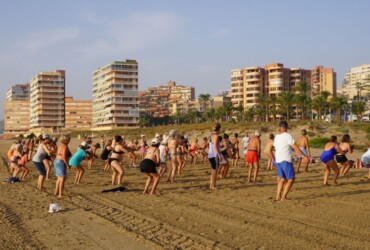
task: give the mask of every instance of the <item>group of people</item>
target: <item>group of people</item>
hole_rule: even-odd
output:
[[[188,161],[192,164],[196,164],[199,160],[198,155],[201,155],[200,163],[208,161],[211,166],[210,189],[217,189],[217,180],[227,177],[230,166],[235,166],[240,158],[238,134],[236,132],[231,140],[226,133],[220,135],[221,125],[217,123],[212,129],[211,136],[203,138],[201,145],[196,138],[190,143],[185,135],[182,135],[173,129],[164,135],[156,134],[149,144],[142,134],[139,139],[126,143],[125,136],[117,135],[111,139],[107,139],[102,135],[100,143],[93,143],[92,138],[83,136],[76,152],[72,154],[69,148],[70,136],[62,135],[58,140],[46,134],[41,135],[36,138],[31,136],[27,141],[22,137],[12,144],[8,152],[9,165],[12,176],[24,180],[29,172],[26,162],[32,161],[39,173],[37,188],[43,189],[44,182],[49,176],[51,166],[54,166],[54,173],[57,178],[54,194],[59,197],[63,197],[64,187],[68,169],[74,168],[76,172],[74,183],[79,185],[85,171],[81,163],[85,159],[90,170],[97,151],[101,147],[100,159],[104,161],[103,170],[112,172],[111,185],[121,186],[124,175],[123,158],[127,154],[130,167],[140,167],[140,171],[148,176],[142,193],[147,194],[155,194],[161,177],[167,174],[166,181],[174,183],[176,175],[180,175],[185,168]],[[301,130],[301,136],[296,143],[293,137],[287,132],[289,124],[285,121],[280,121],[277,135],[270,134],[263,152],[267,158],[267,170],[277,169],[277,191],[276,200],[283,201],[289,199],[288,194],[292,187],[295,179],[295,173],[300,171],[302,163],[306,172],[312,159],[306,130]],[[324,185],[328,184],[329,171],[334,170],[333,184],[337,183],[338,176],[345,176],[355,162],[347,159],[346,153],[352,153],[353,148],[350,144],[350,137],[347,133],[338,144],[336,136],[332,136],[326,145],[320,159],[325,166]],[[261,132],[256,130],[251,138],[247,132],[241,142],[244,147],[243,153],[248,170],[247,181],[255,183],[257,180],[261,155]],[[370,149],[362,157],[361,162],[365,167],[370,167]],[[297,161],[296,170],[293,164],[293,152]],[[136,158],[140,158],[140,164],[136,165]],[[339,171],[338,163],[343,166]],[[136,150],[140,156],[137,157]]]

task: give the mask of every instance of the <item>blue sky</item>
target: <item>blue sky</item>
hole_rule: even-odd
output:
[[[351,67],[370,62],[370,17],[368,13],[370,9],[370,1],[313,0],[309,1],[238,0],[220,1],[216,0],[152,1],[94,1],[74,0],[54,1],[19,1],[2,1],[0,12],[0,88],[2,95],[1,100],[5,100],[5,92],[12,84],[25,83],[39,72],[65,68],[67,76],[66,87],[67,95],[71,95],[76,99],[92,99],[91,75],[94,70],[115,60],[137,59],[139,63],[139,88],[143,89],[173,80],[179,84],[190,85],[196,87],[196,95],[203,93],[216,94],[219,90],[230,88],[230,69],[280,62],[289,67],[300,67],[310,69],[319,64],[334,68],[338,75],[338,84],[341,84],[344,75]],[[0,109],[3,110],[3,101],[0,102]]]

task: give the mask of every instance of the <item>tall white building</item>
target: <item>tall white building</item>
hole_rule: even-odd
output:
[[[30,82],[30,129],[35,131],[47,129],[56,129],[65,127],[65,70],[56,70],[58,71],[46,72],[42,72],[33,77]]]
[[[139,119],[138,104],[138,64],[136,60],[128,60],[124,61],[116,61],[100,68],[93,73],[93,130],[105,130],[123,127],[129,127],[138,126]]]
[[[350,99],[358,98],[358,94],[360,94],[356,85],[357,82],[361,84],[361,85],[365,85],[370,86],[370,82],[365,82],[365,78],[369,77],[370,75],[370,64],[364,64],[359,66],[351,68],[350,71],[345,74],[345,76],[341,91],[344,95]],[[361,97],[364,97],[370,94],[369,88],[368,88],[361,90]]]

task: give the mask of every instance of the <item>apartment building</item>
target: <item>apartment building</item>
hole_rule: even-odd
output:
[[[311,90],[312,96],[315,96],[320,94],[320,92],[326,91],[330,92],[332,97],[335,97],[337,92],[336,85],[336,72],[334,72],[333,68],[325,68],[321,65],[320,65],[311,70]]]
[[[29,84],[18,84],[11,86],[8,90],[6,94],[6,99],[4,109],[4,129],[5,133],[22,133],[27,132],[30,128],[30,118],[29,120],[30,112],[29,89]]]
[[[350,99],[357,99],[360,95],[361,99],[363,99],[368,96],[370,100],[370,79],[366,79],[370,77],[370,64],[362,64],[364,65],[357,66],[350,69],[345,75],[343,83],[341,89],[344,95],[345,96]],[[362,85],[361,91],[360,92],[359,86],[360,86]]]
[[[20,84],[12,85],[8,90],[6,94],[6,100],[29,100],[30,96],[30,84],[26,83],[28,84]]]
[[[140,93],[139,101],[139,105],[140,111],[148,114],[153,117],[164,117],[172,115],[178,112],[187,112],[189,109],[189,104],[191,110],[194,107],[195,91],[194,87],[178,85],[173,81],[169,81],[167,85],[163,85],[149,88],[145,90]]]
[[[30,82],[30,131],[40,131],[52,129],[53,130],[65,127],[65,70],[56,70],[58,71],[42,72],[33,77]]]
[[[93,72],[93,100],[92,104],[93,110],[93,130],[106,130],[124,127],[134,127],[138,126],[139,119],[138,100],[138,64],[136,60],[127,60],[125,61],[116,61],[104,66]]]
[[[91,128],[92,124],[92,100],[74,100],[73,97],[66,97],[65,100],[65,128],[69,130],[80,130],[84,129],[88,130]]]
[[[239,69],[235,69],[231,71],[231,94],[233,106],[243,105],[244,108],[248,108],[253,107],[258,104],[258,95],[263,94],[270,96],[274,95],[276,96],[285,91],[291,91],[295,92],[295,88],[299,82],[308,82],[311,86],[311,91],[306,92],[306,95],[311,96],[317,95],[322,91],[329,91],[334,97],[336,92],[336,74],[332,68],[325,68],[322,66],[316,66],[313,70],[309,70],[300,68],[286,68],[282,63],[266,64],[263,68],[258,66]]]

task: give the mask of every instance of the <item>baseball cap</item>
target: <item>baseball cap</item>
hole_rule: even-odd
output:
[[[280,127],[288,128],[288,123],[285,121],[280,121],[279,124]]]
[[[140,137],[144,137],[146,135],[142,134],[141,133]]]
[[[160,144],[160,142],[159,138],[153,138],[151,142],[151,145],[155,145]]]
[[[169,131],[169,136],[171,137],[175,136],[177,132],[175,131],[177,130],[173,129]]]
[[[159,132],[158,134],[157,132],[155,135],[155,138],[159,138],[160,136]]]
[[[44,139],[48,139],[46,138],[50,139],[50,135],[48,134],[42,134],[42,138]]]
[[[86,147],[90,147],[90,145],[86,142],[82,142],[81,145],[82,146],[86,148]]]
[[[256,135],[254,136],[260,136],[261,134],[262,133],[258,130],[256,130],[254,134]]]

